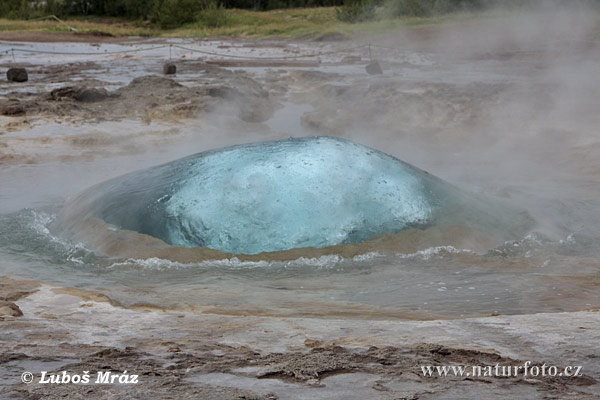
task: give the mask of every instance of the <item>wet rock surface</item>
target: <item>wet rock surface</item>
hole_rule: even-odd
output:
[[[5,318],[0,324],[3,334],[0,338],[0,372],[5,383],[0,390],[0,397],[15,399],[44,398],[102,398],[115,397],[142,398],[149,395],[162,398],[275,399],[295,398],[300,392],[315,399],[336,397],[386,399],[409,398],[437,399],[462,396],[541,397],[568,399],[597,399],[598,371],[596,340],[598,324],[597,312],[485,318],[450,321],[372,321],[328,319],[327,325],[318,319],[275,319],[267,317],[229,317],[192,312],[154,311],[136,311],[93,300],[83,292],[54,289],[42,286],[39,291],[17,301],[24,315],[18,318]],[[532,366],[553,365],[563,368],[577,359],[583,366],[583,373],[577,378],[560,377],[424,376],[421,366],[466,365],[487,367],[523,365],[527,359]],[[51,374],[81,375],[85,370],[90,376],[90,384],[39,384],[41,370]],[[96,382],[98,371],[138,375],[138,384],[108,384]],[[554,325],[554,332],[576,340],[575,344],[557,343],[543,332]],[[22,384],[18,378],[26,367],[34,374],[34,383]],[[12,290],[26,292],[32,284],[12,281]],[[107,334],[100,338],[95,333],[108,322],[113,328],[101,329]],[[464,336],[454,336],[451,332],[464,332]],[[589,357],[581,358],[588,351]]]

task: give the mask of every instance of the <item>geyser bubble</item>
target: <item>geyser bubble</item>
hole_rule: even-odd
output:
[[[393,234],[411,228],[422,229],[454,219],[463,223],[467,214],[479,225],[492,214],[488,211],[477,213],[483,203],[473,198],[463,198],[464,194],[442,180],[384,153],[343,139],[330,137],[308,137],[235,146],[196,154],[162,165],[122,176],[89,189],[71,204],[62,220],[96,218],[122,229],[152,236],[174,246],[203,247],[236,254],[253,254],[309,247],[321,248],[340,244],[359,243],[384,234]],[[500,226],[498,219],[492,218],[487,225]]]
[[[253,254],[265,251],[275,251],[301,247],[322,247],[345,243],[361,242],[381,233],[394,233],[412,226],[423,226],[431,222],[437,203],[420,174],[411,167],[387,155],[341,139],[316,137],[245,145],[197,155],[188,171],[189,177],[171,193],[164,209],[169,228],[162,239],[171,244],[190,247],[203,246],[228,252]]]

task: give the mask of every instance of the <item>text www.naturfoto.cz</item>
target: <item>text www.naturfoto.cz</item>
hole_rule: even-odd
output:
[[[519,376],[528,377],[577,377],[582,376],[582,366],[568,366],[561,368],[544,364],[540,365],[532,365],[532,361],[527,361],[522,365],[515,366],[507,365],[469,366],[454,365],[436,366],[421,366],[421,372],[424,377],[444,377],[448,376],[461,377],[515,377]]]

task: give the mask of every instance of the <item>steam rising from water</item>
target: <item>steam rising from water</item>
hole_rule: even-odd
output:
[[[373,50],[381,59],[387,74],[386,87],[407,88],[422,88],[438,99],[429,101],[426,96],[405,97],[394,114],[386,111],[385,103],[369,109],[367,101],[357,98],[357,107],[353,108],[355,119],[346,125],[357,127],[345,135],[373,147],[383,149],[442,178],[463,187],[507,198],[514,204],[528,209],[543,226],[537,228],[554,239],[574,231],[600,238],[600,207],[598,185],[600,178],[600,142],[598,138],[600,115],[594,108],[600,101],[600,14],[598,8],[563,2],[563,6],[541,1],[538,7],[491,13],[489,18],[477,18],[459,27],[452,24],[437,28],[406,29],[391,35],[371,37],[372,41],[405,50],[425,53],[435,64],[425,69],[405,62],[401,65],[394,63],[403,53],[386,50]],[[373,134],[366,137],[360,133],[368,127]]]

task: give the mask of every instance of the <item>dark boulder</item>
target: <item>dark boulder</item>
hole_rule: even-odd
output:
[[[366,67],[366,71],[369,75],[373,75],[384,74],[380,65],[377,61],[373,61],[367,65]]]
[[[19,82],[23,82],[28,81],[28,74],[26,69],[24,68],[11,68],[7,70],[7,79],[10,81]]]
[[[176,65],[173,63],[165,63],[163,67],[163,71],[165,75],[169,75],[176,74],[176,69],[177,71]]]

